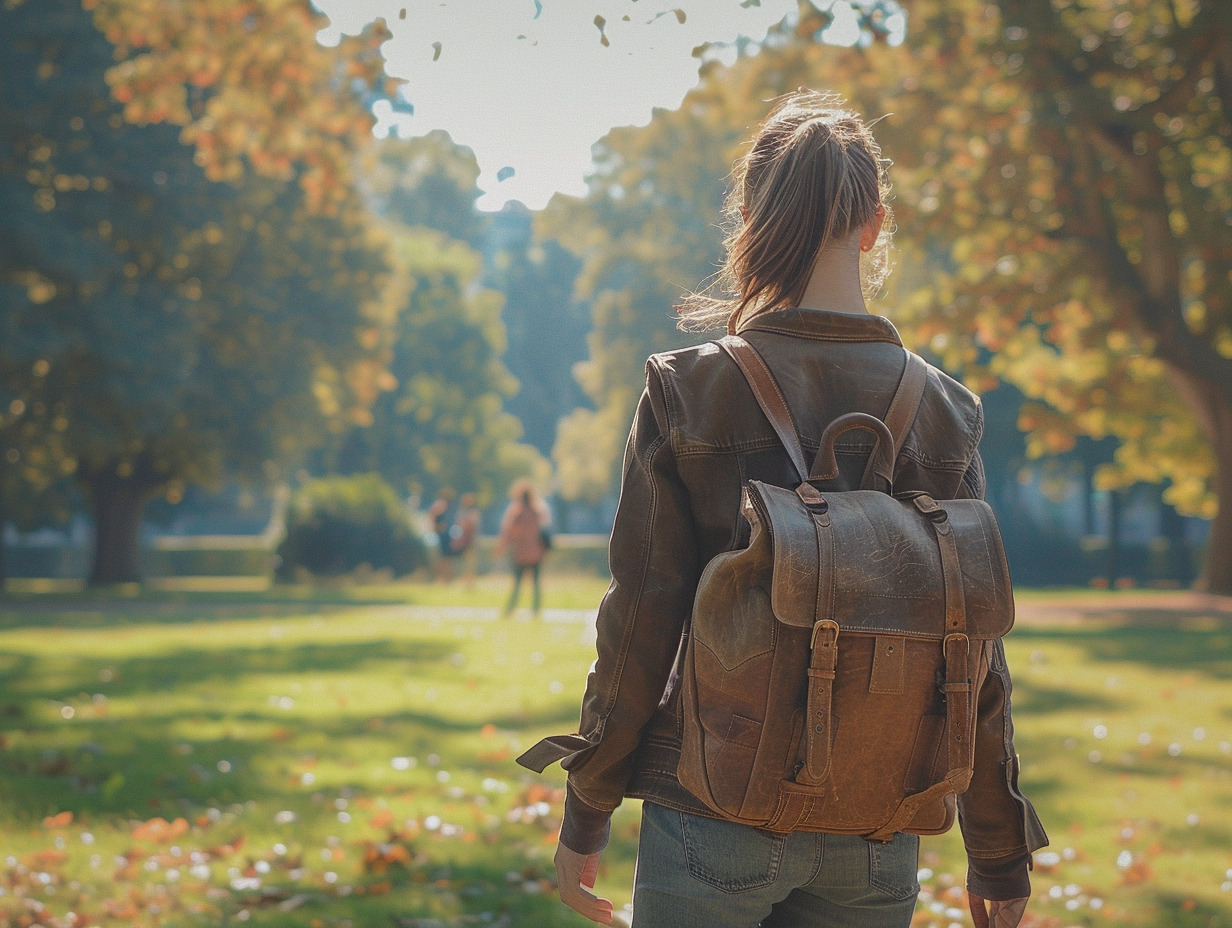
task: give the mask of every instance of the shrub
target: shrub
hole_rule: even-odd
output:
[[[376,474],[314,479],[295,493],[288,508],[286,536],[278,550],[278,579],[287,580],[304,571],[316,576],[338,576],[365,567],[374,570],[388,570],[396,575],[405,575],[428,563],[426,544],[412,528],[395,491]]]

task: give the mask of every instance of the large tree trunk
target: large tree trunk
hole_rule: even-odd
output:
[[[1213,484],[1218,500],[1218,511],[1210,525],[1205,558],[1205,566],[1202,584],[1210,592],[1232,596],[1232,406],[1223,402],[1211,411],[1215,426],[1210,432],[1216,467]],[[1212,400],[1207,407],[1217,406]]]
[[[1182,397],[1195,411],[1197,419],[1210,442],[1215,464],[1211,485],[1218,501],[1218,510],[1210,524],[1203,571],[1197,585],[1206,591],[1223,595],[1232,595],[1232,388],[1218,382],[1212,383],[1173,365],[1170,370],[1171,379]]]
[[[94,516],[95,530],[93,560],[88,582],[92,587],[141,581],[139,565],[140,537],[144,507],[159,485],[159,481],[145,468],[124,468],[109,465],[84,473],[83,478]]]

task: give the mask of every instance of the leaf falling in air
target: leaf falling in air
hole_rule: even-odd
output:
[[[600,15],[596,15],[594,19],[594,23],[599,30],[600,34],[600,44],[605,47],[611,46],[605,32],[606,19]]]
[[[538,19],[541,13],[543,8],[542,3],[538,0],[534,0],[535,12],[533,19]]]
[[[442,43],[438,41],[432,43],[432,47],[434,51],[433,58],[432,60],[435,61],[439,60],[441,53],[442,47]]]
[[[502,182],[512,176],[516,173],[514,168],[510,166],[505,166],[497,171],[497,181]]]
[[[407,11],[405,7],[402,7],[399,12],[399,20],[405,20],[407,16]]]

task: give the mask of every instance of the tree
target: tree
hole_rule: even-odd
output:
[[[1062,220],[1051,236],[1073,251],[1110,296],[1113,307],[1100,323],[1075,333],[1060,347],[1071,355],[1100,349],[1094,338],[1106,324],[1105,345],[1115,351],[1154,358],[1166,369],[1164,401],[1136,403],[1134,408],[1158,410],[1147,422],[1125,422],[1114,413],[1122,396],[1109,396],[1110,431],[1123,440],[1118,456],[1125,479],[1172,480],[1169,500],[1212,516],[1205,581],[1213,592],[1232,593],[1232,245],[1232,10],[1225,4],[1188,5],[1140,0],[1110,10],[1085,2],[1063,8],[1005,0],[1000,4],[1008,54],[1022,56],[1021,78],[1026,81],[1046,154],[1053,160]]]
[[[0,428],[23,439],[11,449],[27,467],[40,447],[48,469],[74,473],[91,504],[97,529],[92,582],[136,580],[138,536],[144,504],[157,492],[178,493],[185,482],[215,480],[223,473],[268,475],[374,396],[379,389],[388,308],[379,302],[386,268],[383,237],[368,226],[354,194],[331,188],[327,216],[306,171],[299,184],[240,173],[231,183],[212,182],[172,126],[131,126],[102,78],[115,59],[111,45],[72,0],[54,4],[8,4],[0,13],[9,51],[1,68],[0,144],[0,296],[3,300],[0,370],[9,411]]]
[[[1019,418],[1033,456],[1069,450],[1079,436],[1117,439],[1114,462],[1100,468],[1096,479],[1109,490],[1139,481],[1169,483],[1164,498],[1183,510],[1213,517],[1205,582],[1215,591],[1232,592],[1232,513],[1215,500],[1231,490],[1227,466],[1232,420],[1229,279],[1231,253],[1223,249],[1232,192],[1228,142],[1230,129],[1219,77],[1229,32],[1229,11],[1211,4],[1185,14],[1172,4],[1147,0],[1127,4],[911,3],[910,70],[888,50],[872,49],[856,74],[859,97],[893,112],[878,132],[895,156],[899,221],[909,232],[905,329],[980,387],[999,377],[1019,387],[1029,399]]]
[[[419,226],[436,230],[477,250],[483,249],[491,227],[491,219],[477,209],[476,202],[481,193],[477,186],[480,170],[473,152],[468,148],[456,144],[445,131],[435,130],[424,136],[410,139],[389,137],[367,146],[361,154],[360,187],[370,207],[380,215],[412,228]]]
[[[373,402],[369,427],[352,429],[342,446],[334,468],[344,473],[378,472],[394,485],[425,494],[447,487],[477,491],[482,502],[491,502],[515,476],[541,475],[546,465],[532,447],[519,442],[523,428],[502,406],[517,384],[500,359],[506,345],[499,293],[479,287],[483,259],[470,247],[431,228],[394,228],[395,305],[402,306],[389,362],[390,388]]]
[[[1226,108],[1228,11],[1208,4],[1185,13],[1157,0],[1118,5],[912,1],[906,44],[835,48],[816,41],[829,17],[804,1],[798,17],[728,67],[708,65],[701,84],[674,114],[657,113],[648,127],[610,134],[585,204],[558,201],[548,211],[556,228],[589,251],[582,286],[613,287],[596,301],[596,331],[586,385],[600,409],[575,415],[574,431],[596,433],[617,426],[611,403],[628,403],[649,332],[664,331],[662,306],[626,291],[610,268],[622,259],[657,282],[685,287],[704,276],[671,255],[678,236],[715,261],[719,253],[694,234],[693,208],[713,213],[714,198],[699,192],[676,204],[676,164],[714,183],[733,158],[731,126],[743,134],[764,115],[765,99],[802,85],[841,91],[878,124],[877,135],[893,160],[899,265],[882,304],[912,345],[931,351],[980,390],[1006,380],[1028,397],[1019,418],[1032,457],[1068,451],[1079,436],[1117,439],[1115,459],[1098,471],[1100,486],[1110,489],[1140,481],[1167,482],[1166,500],[1185,511],[1213,516],[1206,581],[1213,590],[1232,591],[1232,506],[1216,511],[1215,498],[1231,491],[1232,434],[1229,253],[1223,250],[1232,189]],[[609,485],[618,451],[580,433],[568,446],[585,451],[591,493]],[[675,132],[683,137],[670,156],[650,152],[653,140]],[[614,212],[613,233],[587,232],[602,209]],[[664,208],[632,235],[621,223],[652,212],[654,203]],[[723,155],[707,165],[695,163],[696,148]]]
[[[596,169],[586,198],[554,197],[540,222],[540,235],[565,244],[583,259],[575,296],[590,305],[592,315],[587,360],[577,365],[577,379],[595,408],[576,410],[560,422],[553,454],[563,497],[595,502],[612,490],[630,417],[642,385],[643,363],[647,355],[681,343],[671,309],[683,292],[715,274],[722,236],[714,225],[722,204],[725,180],[744,123],[732,112],[735,95],[726,87],[704,82],[677,111],[656,110],[647,127],[615,129],[595,146]]]
[[[437,131],[415,139],[386,138],[365,153],[362,185],[368,204],[388,222],[399,272],[397,289],[403,305],[390,367],[399,386],[375,406],[373,427],[351,432],[336,464],[347,471],[378,470],[396,485],[434,493],[444,486],[479,490],[484,502],[492,500],[512,478],[545,471],[547,463],[531,447],[520,443],[524,428],[512,410],[522,395],[540,388],[538,380],[512,377],[504,359],[511,358],[509,331],[519,332],[524,321],[515,317],[525,309],[518,286],[529,234],[529,218],[511,212],[493,216],[477,210],[479,168],[471,149],[456,145],[446,133]]]
[[[116,63],[105,72],[115,98],[124,105],[124,119],[134,125],[166,124],[183,127],[181,139],[195,148],[195,160],[211,180],[239,180],[247,169],[270,179],[298,182],[310,211],[331,211],[347,199],[353,186],[354,153],[370,139],[373,119],[363,100],[393,96],[399,82],[386,76],[380,46],[391,36],[381,19],[356,36],[345,37],[336,48],[323,48],[314,37],[328,22],[307,0],[184,0],[170,5],[160,0],[81,0],[115,50]]]
[[[527,441],[546,456],[551,454],[560,421],[586,401],[574,375],[574,367],[586,357],[586,336],[590,326],[589,307],[575,297],[574,288],[581,261],[553,239],[536,240],[534,214],[515,201],[490,218],[489,242],[485,250],[485,284],[504,295],[503,317],[509,345],[503,359],[520,385],[508,403],[508,409],[522,421]]]

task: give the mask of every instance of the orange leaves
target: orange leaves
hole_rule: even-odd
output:
[[[190,826],[186,819],[181,817],[169,822],[159,816],[144,822],[139,823],[133,828],[131,835],[134,839],[149,841],[158,844],[168,844],[188,832]]]
[[[50,829],[67,827],[73,820],[75,814],[71,811],[64,811],[52,816],[47,817],[43,819],[43,826]]]
[[[409,848],[405,845],[400,843],[388,844],[379,844],[370,841],[364,847],[361,858],[363,868],[365,872],[380,875],[387,873],[391,867],[397,866],[406,868],[412,862],[413,856]]]
[[[136,124],[167,122],[184,127],[184,141],[197,145],[197,161],[212,180],[236,179],[246,166],[261,175],[287,181],[304,167],[301,182],[313,211],[333,213],[349,186],[353,150],[368,141],[372,119],[355,88],[364,86],[372,93],[390,93],[396,86],[385,74],[379,47],[390,35],[381,23],[370,27],[359,36],[347,37],[333,49],[320,46],[315,37],[326,21],[305,2],[259,3],[192,0],[170,5],[153,0],[94,0],[95,23],[115,46],[119,63],[107,72],[114,97],[125,106],[125,119]],[[189,98],[189,88],[211,92]]]

